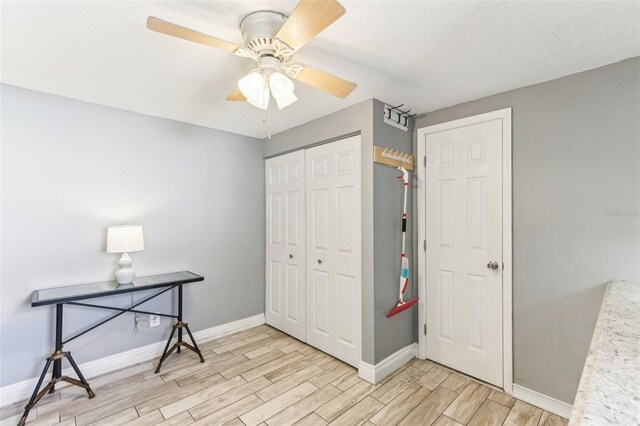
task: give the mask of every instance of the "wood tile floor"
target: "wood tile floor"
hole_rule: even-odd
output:
[[[76,426],[95,425],[236,425],[240,426],[311,425],[432,425],[440,426],[463,425],[567,425],[566,420],[516,399],[432,362],[415,359],[381,383],[374,386],[358,378],[355,369],[268,326],[262,325],[200,345],[207,362],[201,364],[189,350],[173,356],[164,364],[160,374],[154,374],[154,363],[145,363],[89,380],[97,396],[90,400],[81,388],[67,387],[45,397],[32,411],[27,424]],[[0,425],[15,425],[22,413],[23,403],[0,408]]]

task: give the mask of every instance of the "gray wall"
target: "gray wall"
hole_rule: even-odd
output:
[[[514,375],[515,383],[569,403],[573,402],[602,298],[605,282],[614,278],[639,281],[640,237],[640,86],[640,59],[634,58],[618,63],[429,113],[416,121],[416,128],[509,107],[513,107],[513,153]]]
[[[402,195],[402,181],[396,178],[401,174],[397,169],[381,164],[374,164],[373,174],[374,186],[374,289],[375,310],[374,314],[375,330],[375,362],[377,363],[398,350],[416,341],[417,305],[390,318],[385,317],[397,301],[400,269]],[[384,103],[374,99],[373,108],[373,136],[375,145],[387,147],[409,153],[413,153],[413,134],[412,129],[406,132],[384,123],[383,118]],[[410,300],[417,292],[416,259],[413,248],[413,193],[414,173],[410,172],[407,205],[408,214],[406,252],[410,262],[410,278],[405,300]]]
[[[412,132],[404,132],[383,123],[383,103],[373,98],[272,136],[271,140],[264,139],[263,154],[266,158],[329,141],[335,140],[357,132],[361,132],[362,148],[362,355],[362,360],[371,364],[377,363],[389,355],[415,341],[416,308],[387,320],[386,315],[397,299],[399,275],[401,188],[397,179],[398,172],[394,168],[373,164],[373,145],[378,144],[412,153]],[[407,252],[411,254],[413,245],[411,219],[408,228]],[[410,187],[408,206],[409,212],[413,208]]]
[[[104,253],[106,226],[126,222],[144,225],[146,250],[131,254],[138,276],[189,269],[206,277],[205,281],[185,287],[185,317],[194,331],[241,319],[264,312],[264,165],[260,140],[3,85],[1,89],[2,150],[1,169],[1,277],[0,382],[2,386],[37,376],[52,348],[53,308],[47,307],[31,308],[29,302],[34,289],[111,279],[117,267],[118,255]],[[132,314],[127,314],[67,345],[80,363],[166,339],[171,321],[162,318],[161,327],[134,332]],[[109,314],[68,306],[65,318],[66,335]],[[150,310],[169,310],[174,299],[167,293],[146,307]],[[131,302],[128,294],[107,300],[114,305],[125,306]]]
[[[336,112],[316,119],[274,135],[269,139],[263,139],[263,156],[267,158],[328,141],[340,139],[356,133],[361,133],[362,137],[363,152],[364,154],[364,145],[372,146],[372,116],[373,100],[369,99]]]

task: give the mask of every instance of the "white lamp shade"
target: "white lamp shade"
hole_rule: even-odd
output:
[[[287,77],[283,74],[279,72],[273,72],[269,78],[269,84],[274,97],[277,97],[283,95],[288,94],[293,92],[294,88],[293,82]]]
[[[269,100],[269,92],[266,86],[264,77],[262,73],[255,71],[245,76],[238,82],[238,86],[241,92],[250,104],[262,109],[267,109]]]
[[[283,109],[298,100],[293,92],[294,90],[294,84],[290,79],[280,72],[273,72],[269,78],[269,84],[271,92],[276,100],[279,109]]]
[[[263,75],[259,72],[253,71],[238,81],[238,87],[242,93],[246,98],[254,98],[260,95],[260,93],[263,89],[264,83],[264,79]]]
[[[292,92],[291,93],[277,97],[275,96],[277,104],[279,109],[282,109],[292,104],[297,101],[297,99],[296,95]]]
[[[264,88],[260,94],[254,97],[247,97],[247,102],[252,105],[258,108],[265,110],[268,108],[270,96],[268,87],[265,84]]]
[[[120,225],[108,227],[107,238],[107,253],[129,253],[144,250],[143,229],[141,225]]]

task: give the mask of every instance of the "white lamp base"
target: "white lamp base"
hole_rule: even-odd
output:
[[[131,284],[134,280],[136,276],[135,271],[131,268],[132,264],[132,259],[128,253],[123,253],[118,263],[120,267],[120,269],[116,271],[115,277],[118,284]]]

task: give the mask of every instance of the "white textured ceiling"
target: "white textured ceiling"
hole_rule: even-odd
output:
[[[640,55],[640,2],[513,2],[343,1],[348,13],[296,54],[295,60],[357,82],[359,86],[347,99],[337,99],[296,82],[297,103],[281,111],[271,110],[271,130],[276,133],[372,97],[394,104],[403,103],[420,113],[585,70]],[[224,101],[229,92],[254,63],[222,51],[152,32],[145,28],[146,16],[156,16],[240,44],[239,22],[250,11],[268,9],[290,14],[297,2],[243,1],[83,1],[1,2],[2,41],[1,82],[99,104],[263,138],[268,133],[260,111],[244,103]]]

